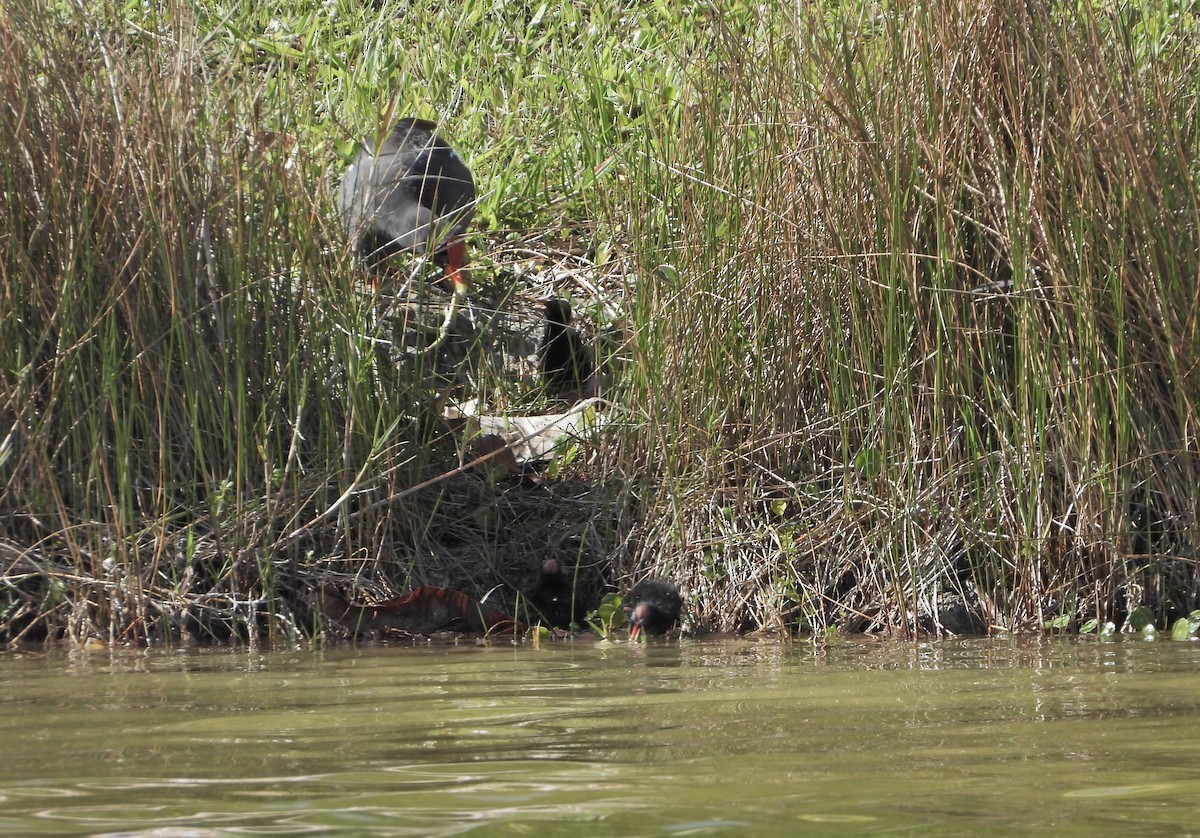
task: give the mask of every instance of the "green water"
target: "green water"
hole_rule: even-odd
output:
[[[83,832],[134,835],[301,834],[530,836],[968,834],[1188,835],[1200,832],[1200,644],[1167,642],[1031,641],[764,643],[740,640],[633,647],[584,641],[541,648],[377,648],[254,654],[225,651],[135,652],[0,657],[0,834]]]

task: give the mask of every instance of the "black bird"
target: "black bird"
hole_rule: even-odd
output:
[[[643,631],[650,636],[664,634],[678,624],[682,605],[682,598],[676,586],[665,580],[646,580],[634,586],[624,599],[624,608],[630,628],[630,641],[636,641]]]
[[[545,325],[542,343],[539,349],[539,366],[546,386],[554,391],[583,390],[592,374],[593,366],[589,350],[576,329],[570,326],[572,314],[569,302],[564,299],[550,299],[545,304]]]
[[[572,624],[578,623],[575,598],[571,579],[556,559],[548,558],[541,563],[539,580],[529,594],[529,602],[539,613],[549,627],[570,628]]]
[[[455,151],[436,133],[437,125],[425,119],[403,118],[397,121],[377,150],[366,140],[340,182],[337,199],[339,213],[368,268],[376,269],[386,258],[405,250],[419,255],[432,254],[442,264],[458,295],[466,292],[466,280],[462,269],[467,259],[463,235],[475,210],[476,189],[471,173]]]

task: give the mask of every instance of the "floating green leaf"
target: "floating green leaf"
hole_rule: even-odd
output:
[[[1134,631],[1143,631],[1149,626],[1153,626],[1154,615],[1151,609],[1146,606],[1138,606],[1130,613],[1126,624]]]
[[[1068,628],[1070,623],[1070,616],[1066,614],[1061,614],[1051,619],[1044,622],[1044,627],[1048,630],[1064,630]]]
[[[1197,610],[1190,613],[1187,618],[1189,625],[1189,632],[1194,635],[1200,630],[1200,610]]]

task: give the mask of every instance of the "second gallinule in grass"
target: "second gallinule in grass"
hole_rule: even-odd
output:
[[[367,267],[375,269],[387,258],[404,250],[419,255],[433,255],[442,263],[457,295],[466,293],[464,234],[475,209],[476,189],[470,170],[452,148],[436,132],[437,125],[424,119],[404,118],[397,121],[377,148],[366,140],[343,177],[337,195],[338,210]]]
[[[628,622],[630,626],[630,641],[636,641],[643,632],[650,636],[664,634],[678,624],[682,606],[682,598],[676,586],[665,580],[646,580],[634,586],[623,600]]]
[[[571,579],[557,559],[547,558],[541,564],[538,582],[529,592],[529,602],[538,613],[547,627],[568,629],[574,624],[579,622],[576,607],[575,591]]]
[[[545,304],[545,322],[543,338],[539,351],[539,368],[548,389],[560,393],[572,390],[583,391],[592,374],[593,366],[590,352],[577,330],[571,326],[572,316],[571,306],[566,299],[550,299]]]

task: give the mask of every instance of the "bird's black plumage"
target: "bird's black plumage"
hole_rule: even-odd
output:
[[[571,579],[559,562],[551,557],[542,562],[538,581],[529,594],[530,604],[535,608],[545,625],[558,628],[570,628],[572,624],[579,622],[574,587]]]
[[[679,622],[682,606],[682,597],[675,585],[665,580],[646,580],[635,585],[623,599],[623,604],[630,627],[630,640],[636,640],[643,631],[650,636],[663,634],[675,627]]]
[[[593,366],[590,351],[575,328],[571,327],[572,313],[569,302],[563,299],[551,299],[545,303],[545,323],[542,343],[539,349],[539,366],[546,386],[554,391],[583,390],[593,371]]]
[[[419,254],[442,254],[463,235],[474,212],[476,192],[471,172],[454,150],[436,132],[436,124],[425,120],[408,118],[398,120],[377,150],[365,142],[340,183],[337,200],[340,215],[366,264],[376,267],[382,260],[403,250]]]

